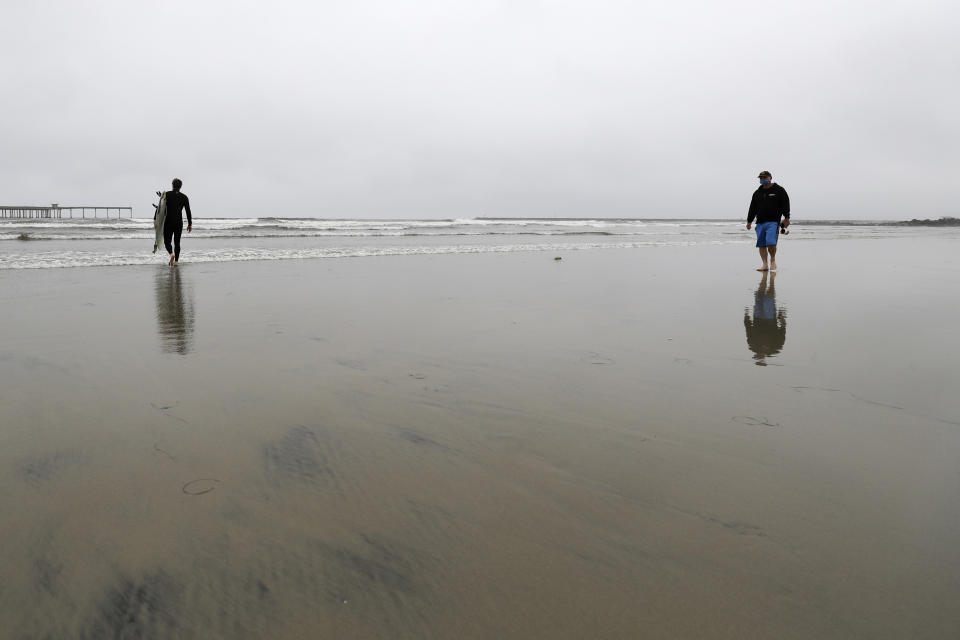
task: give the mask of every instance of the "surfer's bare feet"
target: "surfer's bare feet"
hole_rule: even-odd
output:
[[[170,256],[168,264],[169,266],[173,266],[174,264],[174,255],[172,254],[170,254]]]
[[[774,262],[773,262],[770,267],[771,272],[772,271],[777,270],[777,264]]]
[[[765,272],[770,270],[767,265],[763,265],[761,268],[755,269],[760,272]]]

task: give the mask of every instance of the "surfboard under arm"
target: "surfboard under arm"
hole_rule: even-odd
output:
[[[166,209],[165,194],[162,192],[156,192],[159,196],[159,201],[157,205],[154,205],[155,209],[154,221],[155,231],[155,241],[153,249],[153,253],[157,252],[159,248],[163,243],[163,231],[166,214]]]

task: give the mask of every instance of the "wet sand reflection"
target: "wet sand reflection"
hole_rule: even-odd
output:
[[[188,276],[182,275],[182,267],[172,268],[165,266],[155,271],[155,288],[158,325],[158,330],[161,342],[161,348],[164,353],[174,353],[185,355],[191,351],[193,338],[195,313],[192,286]]]
[[[767,359],[779,354],[784,345],[786,336],[786,308],[778,305],[776,300],[775,285],[776,272],[763,272],[761,280],[754,294],[753,316],[751,320],[748,307],[744,309],[744,323],[748,347],[753,353],[757,365],[766,367]]]

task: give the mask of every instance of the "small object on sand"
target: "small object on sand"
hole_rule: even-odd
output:
[[[156,446],[161,442],[159,441],[153,444],[153,449],[164,454],[171,460],[176,460],[176,458],[171,454],[165,450]]]
[[[210,492],[215,489],[214,483],[219,483],[220,481],[214,478],[200,478],[189,481],[181,489],[184,494],[193,496],[202,495]]]
[[[555,261],[559,261],[562,260],[562,257],[558,257],[560,256],[554,258]]]

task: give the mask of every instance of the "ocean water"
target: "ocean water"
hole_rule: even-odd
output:
[[[181,261],[188,262],[220,262],[254,260],[282,260],[460,253],[624,249],[710,244],[753,243],[754,233],[745,229],[743,220],[583,219],[550,219],[342,220],[307,218],[196,219],[192,234],[183,233]],[[164,249],[152,254],[154,233],[151,219],[132,218],[112,219],[0,219],[0,269],[84,267],[150,264],[167,259]],[[931,229],[897,226],[882,222],[795,222],[786,242],[855,238],[920,236],[931,233]],[[936,233],[960,236],[960,229],[938,229]]]

